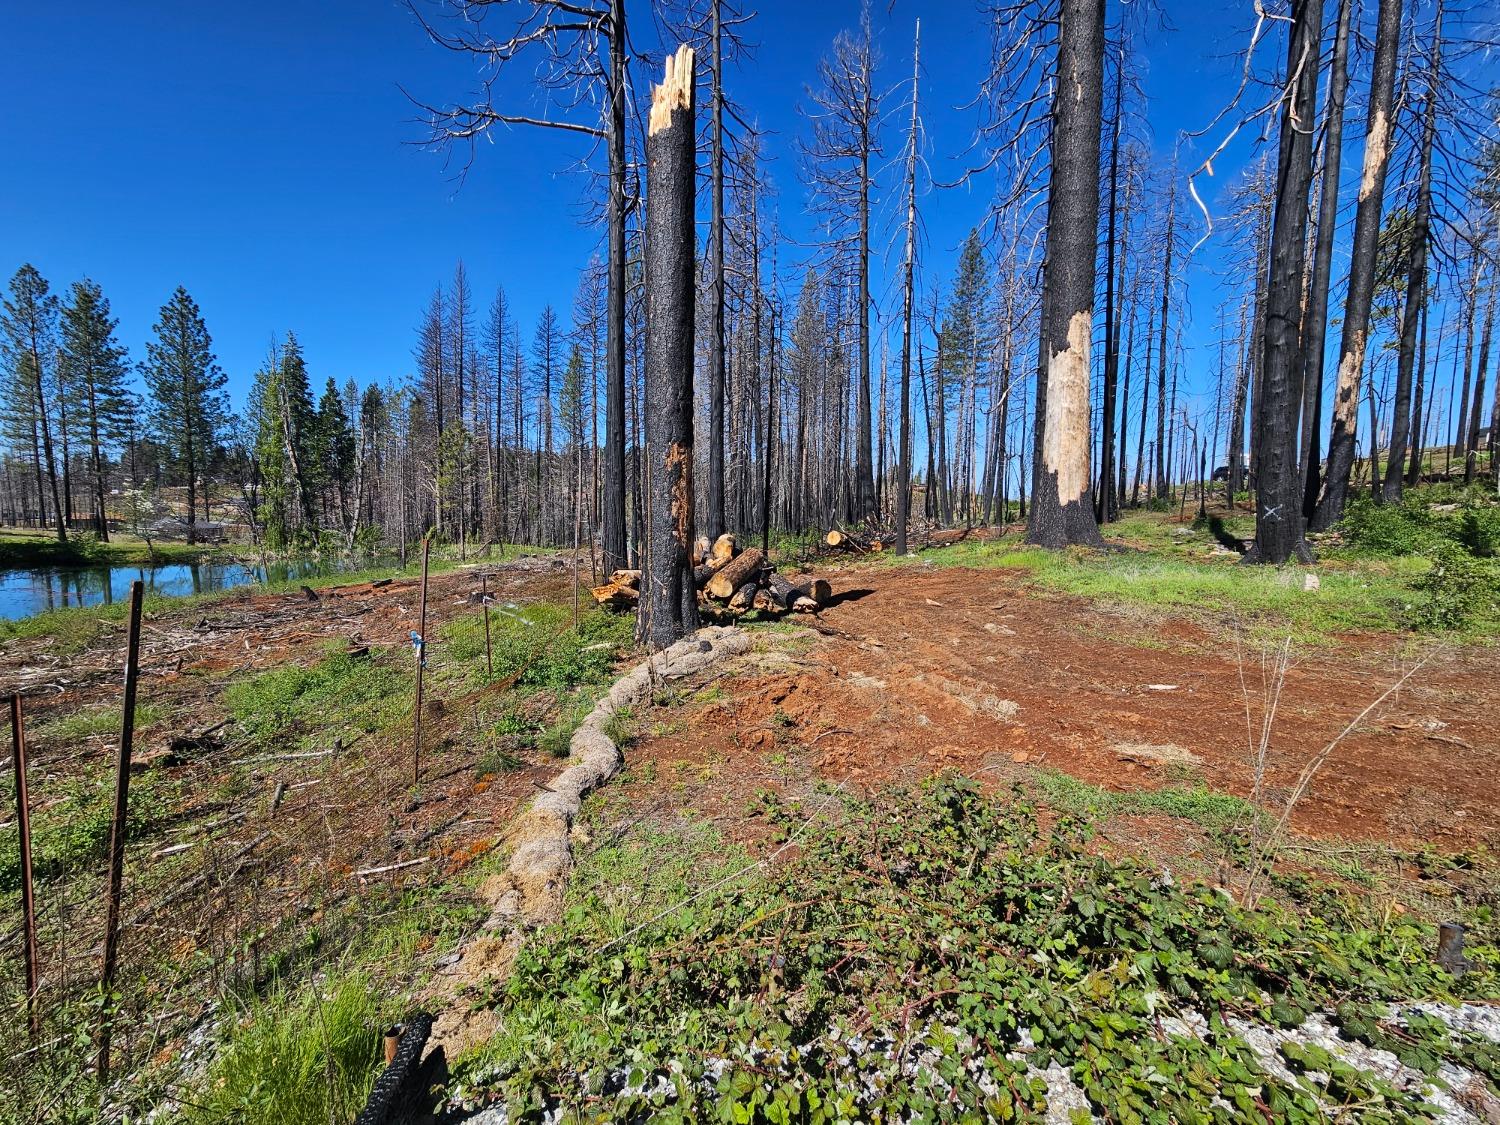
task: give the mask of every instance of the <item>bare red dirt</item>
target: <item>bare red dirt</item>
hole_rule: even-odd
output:
[[[1258,649],[1238,658],[1233,645],[1188,620],[1152,620],[1029,589],[1024,576],[1003,570],[855,567],[828,574],[839,596],[810,624],[821,636],[793,659],[773,652],[722,682],[715,699],[660,723],[630,756],[636,772],[647,761],[682,778],[696,771],[737,780],[734,789],[705,785],[700,806],[712,817],[753,788],[813,773],[864,788],[889,780],[910,781],[945,768],[996,780],[1033,766],[1048,766],[1116,791],[1203,781],[1211,788],[1249,797],[1255,781],[1241,682],[1242,666],[1258,733],[1263,673]],[[1446,852],[1500,840],[1500,815],[1495,806],[1500,749],[1493,718],[1500,713],[1500,687],[1489,648],[1437,650],[1410,681],[1340,742],[1294,812],[1293,828],[1307,836],[1434,846]],[[1296,654],[1284,684],[1266,762],[1267,803],[1278,809],[1303,767],[1415,661],[1409,637],[1358,635]]]

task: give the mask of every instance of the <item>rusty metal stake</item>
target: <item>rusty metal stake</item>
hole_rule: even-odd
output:
[[[493,681],[493,666],[490,615],[490,601],[487,590],[487,575],[482,577],[481,602],[483,609],[487,667],[488,678]]]
[[[113,1010],[112,989],[118,955],[118,941],[125,846],[128,827],[128,789],[134,729],[134,716],[138,682],[138,664],[142,606],[144,584],[140,579],[131,583],[130,594],[122,724],[117,763],[117,777],[109,846],[109,874],[106,927],[100,981],[102,1010],[98,1038],[97,1073],[102,1086],[108,1079]]]
[[[24,936],[24,963],[27,1017],[30,1037],[34,1043],[39,1035],[39,1015],[36,1005],[38,986],[38,956],[30,833],[25,733],[21,695],[17,693],[11,696],[10,709],[13,738],[13,758],[21,875]]]
[[[426,616],[430,547],[431,543],[430,536],[424,536],[422,546],[422,566],[418,630],[414,638],[417,664],[416,673],[413,755],[413,786],[419,782],[424,673],[426,658]]]

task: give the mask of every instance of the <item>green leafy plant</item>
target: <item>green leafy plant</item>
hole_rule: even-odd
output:
[[[1472,626],[1484,619],[1495,617],[1500,610],[1500,569],[1493,561],[1476,557],[1454,543],[1445,542],[1432,547],[1427,553],[1431,561],[1430,569],[1411,580],[1411,587],[1419,596],[1410,611],[1411,620],[1418,628],[1461,630]]]
[[[1314,1010],[1352,1003],[1362,1012],[1397,998],[1448,995],[1455,982],[1429,961],[1431,929],[1401,918],[1368,925],[1328,907],[1301,916],[1273,903],[1248,911],[1207,886],[1182,885],[1136,862],[1096,855],[1083,824],[1065,813],[1044,829],[1021,791],[996,800],[965,779],[944,776],[917,792],[892,790],[865,801],[828,796],[797,811],[767,796],[760,811],[792,831],[767,865],[754,864],[707,829],[678,835],[647,831],[589,854],[570,889],[563,919],[523,951],[497,1003],[506,1013],[501,1033],[461,1069],[460,1098],[501,1097],[516,1121],[556,1110],[586,1118],[767,1122],[1035,1120],[1045,1104],[1045,1089],[1028,1068],[1065,1067],[1098,1116],[1110,1121],[1327,1120],[1323,1098],[1358,1100],[1362,1121],[1425,1121],[1433,1111],[1418,1095],[1311,1050],[1287,1052],[1295,1079],[1276,1078],[1227,1023],[1230,1015],[1271,1026],[1294,1027]],[[1476,940],[1466,993],[1496,996],[1495,949]],[[1202,1034],[1162,1033],[1162,1019],[1188,1011],[1206,1021]],[[1453,1059],[1459,1050],[1434,1041],[1430,1049]]]

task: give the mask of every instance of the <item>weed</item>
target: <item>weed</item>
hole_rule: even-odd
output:
[[[32,854],[34,875],[40,881],[54,881],[105,856],[112,821],[115,779],[113,770],[105,770],[69,781],[59,800],[47,801],[47,794],[33,783]],[[168,784],[150,772],[131,782],[127,841],[139,838],[164,813],[168,803]],[[0,894],[20,889],[19,844],[13,831],[0,834]],[[13,787],[7,785],[7,804],[13,808]]]
[[[108,735],[118,736],[122,726],[121,708],[108,704],[85,708],[39,725],[34,735],[39,739],[77,741],[92,737]],[[161,706],[148,702],[138,702],[135,711],[134,722],[135,730],[139,732],[160,720],[163,714]]]
[[[577,631],[572,628],[571,608],[540,601],[514,610],[492,611],[490,620],[495,682],[519,686],[571,688],[584,684],[602,683],[610,677],[618,653],[631,643],[631,620],[596,609],[581,616]],[[483,617],[473,613],[448,623],[442,629],[443,644],[434,648],[436,657],[466,666],[469,678],[479,683],[486,677]]]
[[[1353,1037],[1375,1038],[1382,1001],[1448,995],[1455,982],[1429,961],[1430,929],[1399,919],[1366,925],[1327,911],[1298,915],[1276,905],[1245,911],[1207,887],[1179,884],[1137,864],[1094,855],[1082,825],[1066,815],[1045,831],[1021,793],[993,799],[965,780],[945,776],[917,793],[894,791],[844,803],[840,817],[804,821],[796,854],[778,864],[752,864],[706,828],[671,835],[648,829],[585,857],[568,891],[563,919],[524,948],[505,987],[502,1031],[462,1068],[458,1099],[502,1098],[511,1114],[739,1121],[1035,1119],[1046,1094],[1027,1072],[1056,1062],[1082,1087],[1094,1115],[1109,1121],[1206,1120],[1209,1099],[1223,1100],[1222,1120],[1326,1121],[1319,1083],[1274,1076],[1220,1019],[1220,1012],[1278,1027],[1296,1025],[1313,1009],[1337,1006],[1337,1021]],[[1287,1060],[1328,1075],[1329,1093],[1361,1107],[1362,1120],[1428,1120],[1420,1095],[1323,1056]],[[1494,949],[1477,942],[1465,994],[1495,995]],[[1434,1034],[1421,1037],[1431,1064],[1471,1057],[1474,1047]],[[1213,1025],[1203,1037],[1162,1032],[1163,1016],[1201,1012]]]
[[[288,734],[295,735],[297,747],[331,742],[351,728],[367,733],[379,730],[410,711],[410,678],[383,659],[355,657],[335,646],[317,663],[309,667],[293,665],[265,672],[250,680],[232,684],[225,693],[224,700],[245,733],[256,743],[284,742]],[[332,720],[336,715],[344,719],[343,724]]]
[[[394,1014],[378,1003],[368,978],[354,973],[330,983],[323,992],[311,987],[295,993],[279,988],[241,1013],[210,1068],[207,1082],[184,1113],[185,1123],[232,1120],[270,1125],[326,1125],[331,1121],[351,1121],[367,1097],[381,1058],[382,1029]]]
[[[1047,802],[1060,810],[1079,816],[1102,816],[1158,813],[1191,821],[1212,832],[1219,833],[1243,828],[1265,818],[1265,813],[1247,800],[1200,785],[1188,787],[1170,786],[1155,790],[1135,790],[1116,792],[1098,787],[1058,770],[1043,768],[1035,771],[1035,785]]]
[[[1476,557],[1455,544],[1444,542],[1429,549],[1431,568],[1409,583],[1420,599],[1408,610],[1411,620],[1418,628],[1457,630],[1468,629],[1484,621],[1500,619],[1500,566],[1490,559]]]

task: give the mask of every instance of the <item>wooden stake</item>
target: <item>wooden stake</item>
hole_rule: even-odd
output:
[[[34,1044],[39,1034],[39,1014],[36,1007],[37,993],[38,958],[30,835],[25,736],[21,696],[17,693],[11,696],[10,707],[13,738],[13,758],[22,889],[25,990],[29,1034]]]
[[[117,763],[117,777],[108,856],[109,860],[106,926],[100,980],[102,1011],[98,1038],[97,1073],[101,1085],[107,1083],[113,1012],[112,989],[118,955],[118,943],[125,845],[128,828],[128,791],[134,728],[134,716],[138,682],[138,664],[144,583],[140,579],[131,583],[129,609],[122,724]]]
[[[430,548],[431,542],[429,534],[422,539],[422,567],[420,591],[418,632],[414,643],[416,654],[416,673],[413,754],[413,785],[418,785],[420,772],[420,755],[426,642],[425,638]]]

